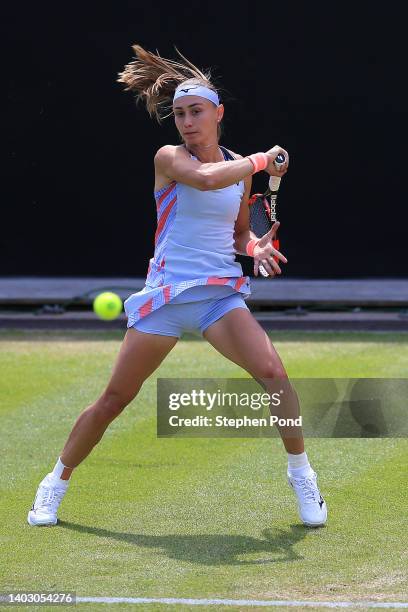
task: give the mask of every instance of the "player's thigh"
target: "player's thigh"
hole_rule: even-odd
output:
[[[265,331],[253,316],[249,310],[241,308],[234,308],[228,312],[207,328],[203,334],[207,341],[211,343],[218,352],[247,371],[255,378],[267,378],[286,377],[285,369],[277,352]]]
[[[110,380],[102,396],[116,399],[119,404],[126,406],[135,396],[144,382],[158,367],[177,342],[177,337],[141,332],[133,328],[129,328],[126,333],[116,360]]]

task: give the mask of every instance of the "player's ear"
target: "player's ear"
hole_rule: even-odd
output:
[[[225,105],[221,104],[217,107],[217,122],[220,123],[224,115],[224,106]]]

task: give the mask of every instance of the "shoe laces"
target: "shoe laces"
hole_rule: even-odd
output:
[[[34,507],[37,509],[37,507],[46,508],[53,511],[55,508],[61,501],[65,493],[65,489],[48,486],[42,486],[39,493],[38,500],[35,501]]]
[[[316,477],[313,473],[312,475],[305,477],[297,478],[292,476],[291,479],[294,483],[298,492],[300,493],[305,503],[309,503],[318,502],[322,499],[318,488],[317,486]]]

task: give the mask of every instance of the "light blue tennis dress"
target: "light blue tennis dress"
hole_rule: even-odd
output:
[[[148,333],[180,337],[183,331],[198,331],[202,332],[232,308],[248,308],[244,301],[251,293],[249,277],[243,275],[241,264],[235,260],[233,232],[244,190],[244,180],[222,189],[203,191],[173,180],[169,185],[154,193],[157,211],[157,225],[154,255],[150,260],[145,285],[142,290],[129,296],[123,305],[128,318],[127,326]],[[226,160],[234,159],[224,147],[220,147]]]

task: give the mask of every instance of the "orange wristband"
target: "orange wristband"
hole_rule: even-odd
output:
[[[260,239],[253,239],[249,241],[246,246],[246,252],[249,256],[253,257],[254,255],[254,249],[257,244],[258,244],[259,240]]]
[[[269,161],[268,156],[266,153],[257,153],[246,157],[252,162],[254,168],[252,175],[253,174],[265,169],[267,166]]]

